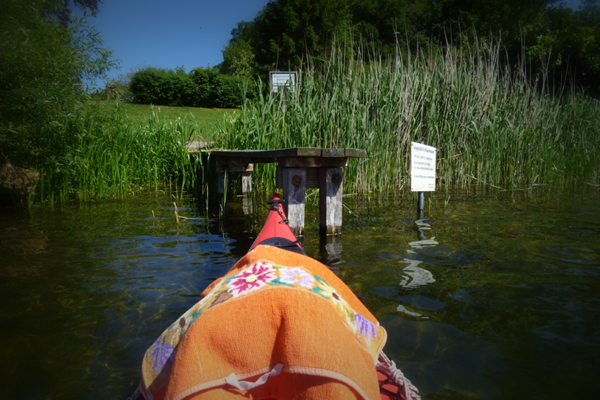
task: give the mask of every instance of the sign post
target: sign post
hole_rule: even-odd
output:
[[[437,149],[434,147],[414,142],[411,142],[411,191],[418,192],[418,198],[417,207],[418,219],[422,219],[424,204],[424,191],[435,191],[436,165],[436,159]]]
[[[298,80],[296,71],[271,71],[269,74],[272,93],[279,93],[281,92],[285,94],[289,91],[294,91]]]

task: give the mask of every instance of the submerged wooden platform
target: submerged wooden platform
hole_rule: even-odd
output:
[[[305,190],[309,188],[319,188],[320,229],[322,233],[331,234],[341,234],[342,218],[343,170],[351,158],[366,158],[366,150],[349,148],[327,149],[308,147],[297,147],[276,150],[205,150],[216,164],[217,172],[219,176],[219,193],[225,193],[226,185],[229,180],[228,175],[233,172],[240,172],[242,176],[242,194],[252,192],[252,181],[251,176],[255,163],[277,163],[276,187],[283,189],[284,209],[288,218],[290,226],[297,236],[304,234]]]

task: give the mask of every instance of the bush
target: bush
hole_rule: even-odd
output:
[[[252,98],[252,90],[246,90],[249,88],[245,88],[245,84],[248,80],[241,77],[235,77],[223,75],[219,75],[216,80],[215,91],[216,93],[217,107],[222,108],[238,108],[242,105],[243,99],[247,93]]]
[[[214,69],[195,68],[187,75],[181,68],[175,71],[155,68],[146,68],[135,73],[131,78],[130,87],[135,103],[176,106],[187,106],[211,108],[237,108],[242,105],[244,98],[253,97],[256,90],[256,85],[246,78],[228,76],[220,74]]]
[[[59,23],[52,12],[56,10],[57,2],[50,0],[32,0],[25,2],[18,0],[2,0],[2,11],[0,15],[0,99],[0,161],[8,160],[18,166],[39,169],[58,162],[70,151],[62,130],[86,98],[82,88],[84,79],[101,77],[114,63],[111,59],[111,52],[103,48],[98,32],[83,19],[74,21],[68,27]]]

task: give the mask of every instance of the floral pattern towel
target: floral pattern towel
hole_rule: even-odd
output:
[[[217,281],[206,295],[163,332],[146,353],[143,364],[143,382],[156,388],[162,386],[167,381],[170,368],[177,353],[179,344],[185,336],[189,328],[207,311],[235,301],[243,301],[245,297],[250,296],[265,290],[297,290],[316,296],[329,304],[338,316],[341,323],[354,335],[357,345],[364,349],[375,361],[385,342],[386,337],[385,332],[373,319],[354,310],[338,291],[324,279],[302,266],[287,266],[264,259],[258,259],[234,274]]]

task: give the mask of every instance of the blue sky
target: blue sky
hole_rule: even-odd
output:
[[[140,67],[150,66],[171,69],[183,65],[187,71],[197,67],[215,66],[223,61],[222,50],[231,37],[231,30],[236,27],[237,22],[253,20],[259,11],[267,4],[268,0],[102,0],[97,17],[90,17],[88,21],[100,31],[105,47],[112,49],[114,57],[121,60],[121,70],[113,70],[108,73],[109,78],[114,78]]]

